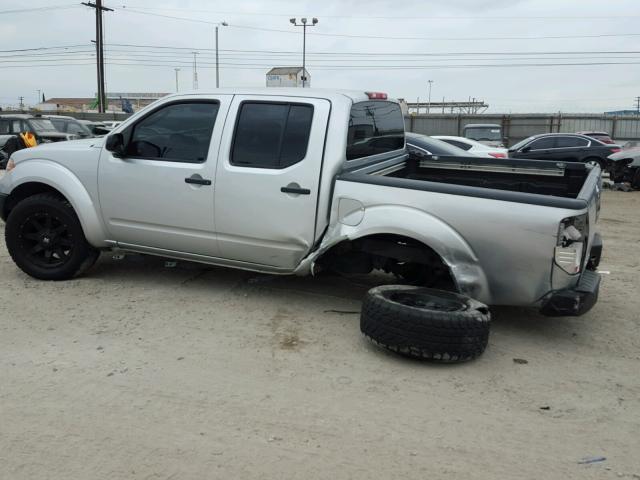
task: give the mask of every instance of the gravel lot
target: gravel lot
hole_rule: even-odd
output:
[[[640,478],[640,193],[605,192],[600,228],[606,244],[601,269],[607,271],[598,305],[583,318],[549,319],[522,309],[496,308],[489,348],[481,359],[464,365],[441,366],[404,360],[376,349],[360,337],[357,314],[365,286],[339,278],[282,278],[184,263],[169,269],[161,259],[132,256],[118,262],[106,254],[84,278],[61,283],[44,283],[27,277],[14,266],[2,241],[0,251],[0,479],[186,479],[445,478],[449,479]],[[604,456],[607,460],[588,465],[578,463],[586,456]]]

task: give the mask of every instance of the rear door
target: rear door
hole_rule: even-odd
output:
[[[573,136],[558,136],[556,139],[556,145],[554,151],[555,160],[562,161],[579,161],[584,158],[584,154],[591,142],[584,138]]]
[[[312,247],[315,237],[316,212],[325,137],[331,104],[325,99],[297,99],[275,96],[234,96],[221,146],[215,184],[215,218],[220,251],[223,258],[251,264],[265,265],[283,270],[293,270]]]

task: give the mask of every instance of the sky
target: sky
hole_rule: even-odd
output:
[[[307,29],[307,65],[313,87],[381,91],[409,101],[428,101],[428,80],[432,80],[431,101],[480,99],[490,105],[488,112],[599,112],[632,108],[640,90],[640,2],[636,0],[327,0],[237,0],[233,2],[209,0],[103,0],[114,11],[105,13],[106,81],[109,92],[175,92],[177,67],[180,91],[193,88],[193,52],[197,52],[199,90],[212,90],[215,86],[214,26],[224,21],[228,26],[219,25],[220,77],[222,87],[265,87],[265,73],[273,66],[296,66],[302,63],[302,28],[291,25],[289,18],[318,18],[318,24]],[[18,105],[20,95],[27,105],[35,103],[40,89],[47,97],[94,97],[96,88],[94,9],[63,0],[35,0],[31,3],[0,0],[0,106]]]

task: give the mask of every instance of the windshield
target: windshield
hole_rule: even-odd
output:
[[[465,128],[465,136],[471,139],[481,141],[502,141],[501,129],[496,127],[474,127],[470,128]]]
[[[510,147],[510,150],[514,150],[512,151],[518,150],[523,147],[528,143],[534,139],[536,137],[529,137],[525,139],[524,139]]]
[[[28,119],[28,123],[30,127],[34,131],[40,132],[47,131],[55,132],[57,131],[55,127],[51,121],[47,119]]]

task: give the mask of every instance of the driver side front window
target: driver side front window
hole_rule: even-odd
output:
[[[206,161],[213,129],[219,107],[218,102],[186,102],[166,106],[152,113],[134,126],[130,141],[128,142],[126,155],[130,157],[157,160],[193,163],[202,163]]]

